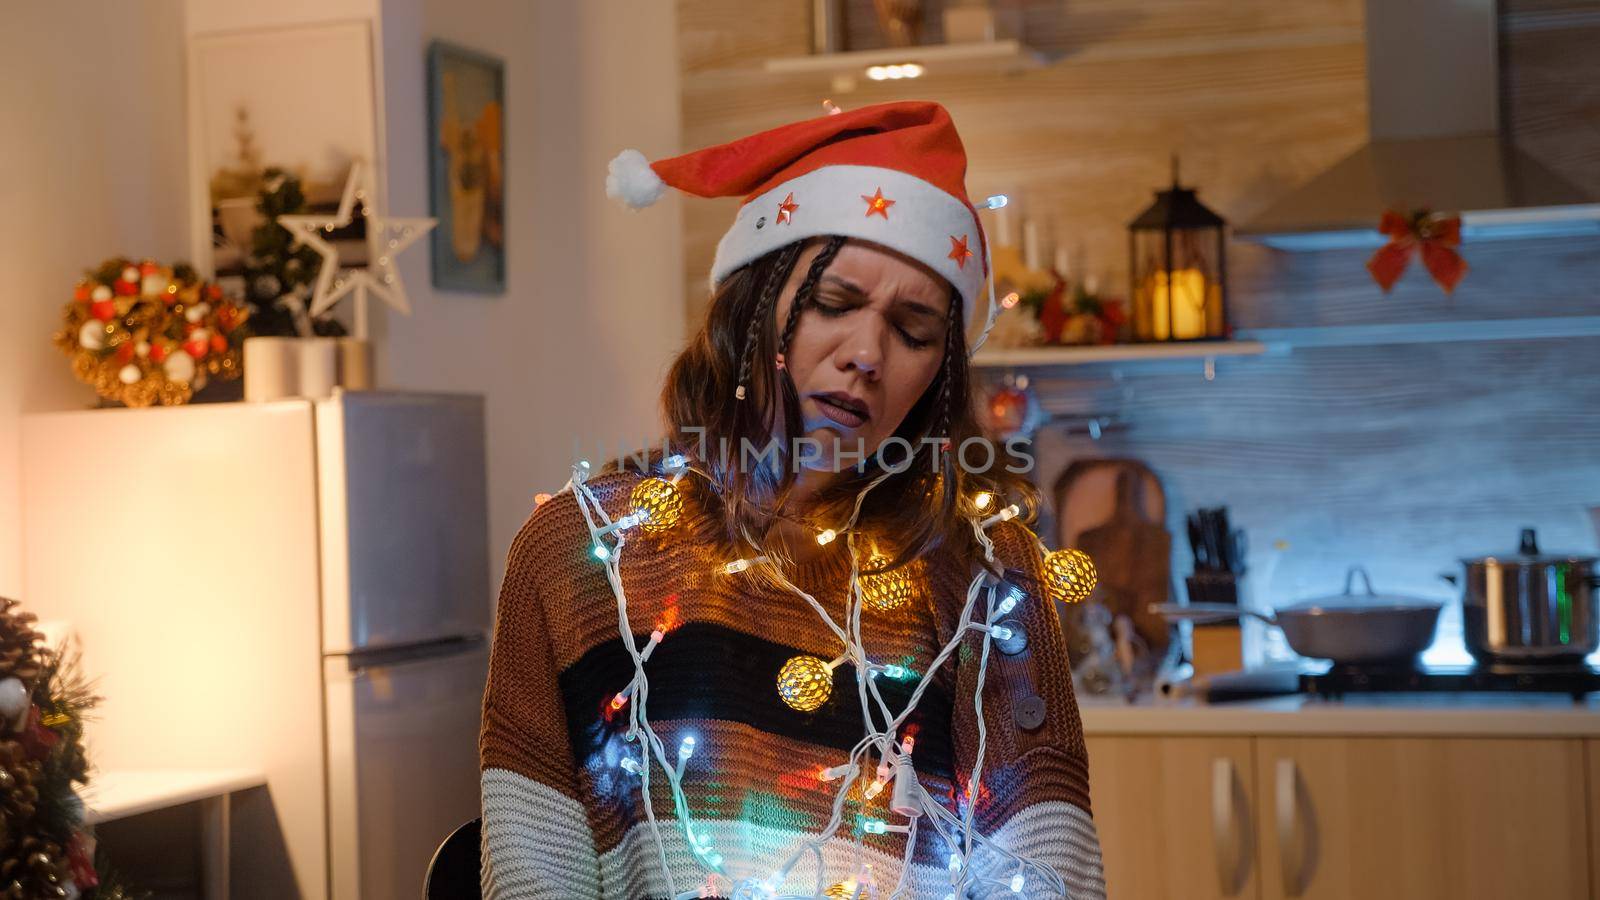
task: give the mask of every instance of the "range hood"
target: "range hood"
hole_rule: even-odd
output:
[[[1370,142],[1233,231],[1236,237],[1287,250],[1314,250],[1381,245],[1385,240],[1376,229],[1384,210],[1423,207],[1462,214],[1463,242],[1555,236],[1600,234],[1600,200],[1557,175],[1516,147],[1501,131],[1498,19],[1495,0],[1366,0],[1366,23]]]

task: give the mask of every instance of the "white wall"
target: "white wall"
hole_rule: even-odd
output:
[[[93,406],[94,392],[74,379],[65,356],[50,343],[63,306],[82,271],[113,255],[150,256],[169,261],[186,255],[188,246],[183,61],[183,8],[181,0],[77,0],[71,3],[6,3],[0,27],[0,268],[6,283],[0,305],[0,596],[19,597],[22,587],[19,418],[23,412]],[[113,448],[108,448],[104,466],[83,476],[105,502],[115,502],[118,472]],[[106,549],[114,536],[98,534],[86,523],[86,537]]]
[[[183,35],[346,19],[373,21],[383,85],[381,115],[390,210],[403,216],[428,212],[425,47],[435,36],[503,57],[507,66],[507,292],[499,298],[432,291],[425,245],[402,258],[414,316],[373,315],[380,379],[387,387],[484,392],[488,396],[492,565],[498,583],[504,553],[538,491],[557,489],[567,477],[575,439],[647,438],[657,432],[655,402],[664,366],[683,339],[680,217],[674,196],[641,214],[619,209],[603,196],[604,165],[622,147],[637,147],[652,157],[680,152],[675,7],[672,3],[383,0],[257,4],[238,0],[85,0],[69,4],[7,4],[0,36],[0,269],[15,280],[0,307],[0,596],[20,593],[22,564],[17,425],[21,412],[90,406],[94,394],[75,381],[49,337],[80,270],[118,252],[173,260],[189,255]],[[91,63],[94,49],[115,46],[116,65]],[[114,459],[108,454],[105,486],[114,498]]]
[[[413,316],[376,312],[373,317],[380,381],[391,386],[485,392],[488,398],[491,541],[495,583],[502,573],[504,552],[531,508],[534,493],[557,490],[570,474],[575,434],[592,447],[600,437],[650,439],[659,432],[656,401],[665,367],[683,339],[681,232],[676,197],[639,214],[618,207],[603,194],[606,163],[622,147],[638,147],[651,157],[678,153],[679,112],[674,3],[612,0],[578,3],[493,0],[464,4],[450,0],[384,0],[382,32],[389,209],[397,215],[425,214],[428,208],[426,46],[434,37],[501,57],[506,61],[506,177],[507,291],[502,297],[432,291],[427,248],[420,244],[401,260]]]

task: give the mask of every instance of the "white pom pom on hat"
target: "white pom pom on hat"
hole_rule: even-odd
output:
[[[633,209],[642,209],[655,203],[663,193],[666,185],[651,167],[646,157],[638,149],[625,149],[610,161],[606,181],[606,192],[608,197],[620,200]]]

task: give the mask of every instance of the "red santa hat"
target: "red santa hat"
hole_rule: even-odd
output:
[[[637,150],[624,150],[608,165],[607,194],[636,209],[655,203],[667,185],[700,197],[744,196],[736,218],[719,243],[709,279],[713,289],[734,270],[787,243],[817,235],[837,235],[874,242],[916,259],[946,278],[960,294],[968,322],[989,269],[984,232],[964,187],[966,156],[948,112],[938,102],[896,101],[827,114],[784,125],[727,143],[652,162]]]

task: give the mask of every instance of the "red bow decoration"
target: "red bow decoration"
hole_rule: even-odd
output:
[[[1384,212],[1378,231],[1390,238],[1389,243],[1375,252],[1366,265],[1373,278],[1387,293],[1405,270],[1414,254],[1420,249],[1423,262],[1436,283],[1449,295],[1469,268],[1456,249],[1461,243],[1461,221],[1459,215],[1446,215],[1419,208],[1407,216],[1393,210]]]

